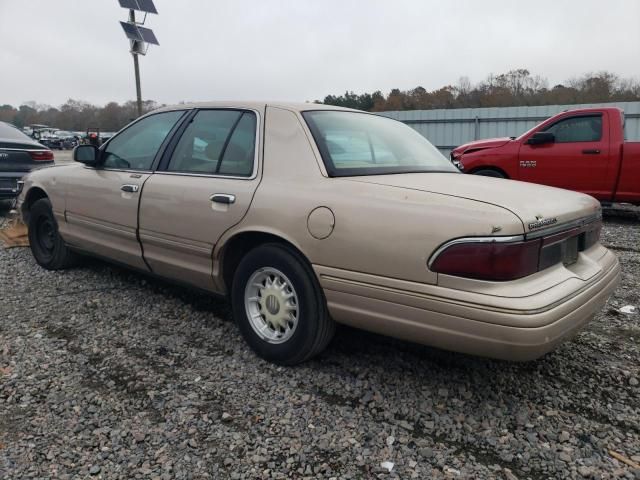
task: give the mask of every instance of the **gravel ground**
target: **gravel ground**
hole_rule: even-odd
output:
[[[287,478],[640,478],[640,472],[610,456],[610,449],[640,464],[640,314],[621,314],[620,307],[640,304],[640,222],[635,218],[609,217],[604,228],[604,242],[621,257],[624,282],[596,320],[574,339],[535,363],[515,364],[455,354],[341,327],[325,354],[297,368],[280,368],[257,359],[239,337],[226,303],[90,259],[75,270],[54,273],[38,268],[27,248],[0,250],[0,478],[102,478],[106,479]],[[380,463],[393,462],[391,473]]]

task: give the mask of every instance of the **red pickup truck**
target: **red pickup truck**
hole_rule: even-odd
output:
[[[604,203],[619,202],[640,205],[640,142],[624,142],[624,112],[617,108],[590,108],[562,112],[550,118],[518,137],[481,140],[468,143],[455,148],[451,153],[451,159],[463,172],[481,175],[506,178],[548,185],[588,193]]]

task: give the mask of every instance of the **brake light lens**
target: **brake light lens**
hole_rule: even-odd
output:
[[[54,157],[52,151],[48,150],[30,150],[29,153],[31,157],[34,161],[53,161]]]
[[[598,221],[555,234],[528,240],[523,237],[494,237],[459,239],[454,241],[438,250],[429,264],[430,269],[434,272],[480,280],[507,281],[524,277],[558,264],[570,265],[578,261],[578,253],[592,247],[599,241],[602,224]]]
[[[453,244],[440,253],[432,264],[431,269],[436,272],[451,275],[483,280],[505,281],[520,278],[534,273],[538,270],[539,252],[542,240],[537,239],[531,241],[509,242],[474,242]]]

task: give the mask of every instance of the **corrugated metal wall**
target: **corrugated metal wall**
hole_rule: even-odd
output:
[[[518,136],[542,121],[564,110],[591,107],[620,107],[626,112],[626,138],[631,141],[640,141],[640,102],[621,102],[615,103],[568,105],[506,107],[400,111],[380,112],[380,114],[402,121],[416,130],[432,142],[447,156],[452,148],[476,139],[499,137]]]

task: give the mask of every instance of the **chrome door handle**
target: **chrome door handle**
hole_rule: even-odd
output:
[[[139,186],[134,184],[125,184],[121,186],[121,190],[125,192],[133,193],[138,192],[139,188]]]
[[[234,203],[236,199],[235,195],[231,194],[212,194],[209,199],[213,202],[224,204],[232,204]]]

